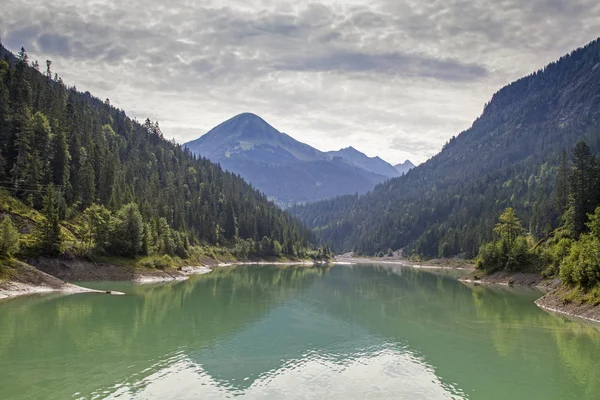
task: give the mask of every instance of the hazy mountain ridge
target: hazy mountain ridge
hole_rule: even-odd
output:
[[[376,174],[385,176],[390,178],[402,175],[390,164],[378,157],[370,157],[350,146],[337,151],[330,151],[325,153],[332,157],[339,157],[365,170]]]
[[[548,218],[554,211],[555,170],[563,150],[570,151],[578,140],[585,139],[594,153],[600,151],[600,41],[596,40],[542,69],[505,87],[496,93],[471,128],[448,141],[441,152],[403,176],[377,186],[372,192],[360,197],[348,196],[293,209],[294,213],[310,226],[317,228],[322,239],[333,243],[338,251],[354,249],[369,254],[389,249],[408,248],[419,254],[431,256],[462,253],[474,255],[483,241],[490,240],[495,220],[504,208],[512,206],[534,237],[542,237],[555,226],[557,218]]]
[[[400,163],[395,165],[394,168],[398,171],[399,175],[403,175],[405,174],[412,169],[416,167],[415,166],[410,160],[406,160],[404,163]]]
[[[365,193],[377,184],[389,178],[391,172],[397,174],[391,165],[378,158],[370,158],[354,149],[352,158],[375,163],[379,168],[362,168],[354,162],[347,160],[346,151],[335,152],[346,156],[333,156],[298,141],[290,136],[275,129],[259,116],[251,113],[242,113],[220,124],[199,138],[184,145],[191,151],[221,165],[225,169],[240,175],[282,206],[298,203],[312,202],[346,194]]]

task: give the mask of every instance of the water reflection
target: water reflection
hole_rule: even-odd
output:
[[[28,297],[0,303],[0,384],[5,399],[38,398],[203,398],[240,395],[251,398],[328,397],[519,399],[599,399],[600,377],[596,373],[600,351],[600,335],[596,327],[548,314],[532,305],[539,293],[518,289],[465,286],[456,280],[456,273],[376,265],[326,268],[260,266],[223,268],[185,282],[147,286],[96,284],[129,293],[119,297],[91,295]]]

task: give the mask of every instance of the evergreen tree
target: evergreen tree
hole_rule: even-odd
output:
[[[0,256],[6,257],[10,257],[17,253],[19,249],[19,233],[13,224],[11,218],[6,214],[0,224]]]
[[[85,148],[81,148],[81,163],[82,167],[80,173],[80,180],[79,180],[81,199],[81,204],[82,208],[87,207],[93,203],[95,199],[95,192],[96,186],[94,168],[92,161],[92,157],[88,153]]]
[[[108,247],[110,242],[111,212],[102,205],[93,204],[85,210],[83,214],[85,237],[85,242],[88,249],[92,249],[102,252]]]
[[[53,185],[48,185],[43,203],[43,213],[45,218],[42,225],[41,240],[41,251],[45,254],[53,256],[60,254],[62,249],[62,236],[59,223],[58,194]]]
[[[569,196],[569,169],[567,159],[567,153],[563,150],[560,163],[558,169],[556,180],[556,206],[561,216],[564,213],[568,204]]]
[[[65,134],[63,130],[60,130],[53,135],[51,143],[51,152],[50,171],[51,171],[54,184],[65,188],[69,183],[69,168],[70,156],[68,151],[68,147]]]
[[[117,216],[113,223],[112,245],[118,254],[129,257],[134,257],[141,254],[143,245],[144,225],[142,217],[139,211],[138,206],[133,202],[122,207],[117,214]]]
[[[573,170],[571,176],[570,204],[569,202],[571,220],[569,224],[576,238],[587,230],[586,223],[588,214],[593,212],[596,199],[595,186],[596,179],[595,175],[596,171],[596,161],[590,149],[585,142],[581,141],[575,146],[573,153]]]

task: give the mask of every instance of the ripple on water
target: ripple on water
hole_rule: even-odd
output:
[[[280,367],[261,374],[257,378],[245,377],[241,381],[253,381],[245,387],[236,386],[235,382],[225,382],[221,379],[216,379],[201,366],[188,359],[178,356],[165,361],[161,370],[157,371],[138,382],[125,382],[106,398],[115,399],[154,399],[171,398],[184,399],[237,397],[250,399],[267,398],[306,399],[388,398],[401,399],[459,399],[467,397],[461,391],[452,385],[442,383],[431,368],[423,360],[407,351],[391,345],[376,349],[358,349],[355,353],[343,355],[332,353],[309,352],[296,359],[286,361]]]

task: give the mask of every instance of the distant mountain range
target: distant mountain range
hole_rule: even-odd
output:
[[[239,175],[252,184],[281,206],[317,201],[347,194],[364,193],[372,189],[376,184],[402,174],[396,168],[378,157],[371,158],[351,147],[333,152],[322,152],[275,129],[259,116],[251,113],[242,113],[222,123],[197,139],[184,145],[191,151],[214,162],[220,163],[223,168]]]
[[[339,157],[367,171],[390,178],[399,176],[400,175],[396,169],[390,164],[378,157],[369,157],[352,147],[348,147],[337,151],[330,151],[325,154],[327,154],[334,158]]]
[[[415,168],[415,166],[411,161],[407,160],[403,163],[401,163],[394,166],[394,167],[399,174],[402,175],[406,174],[411,169]]]

